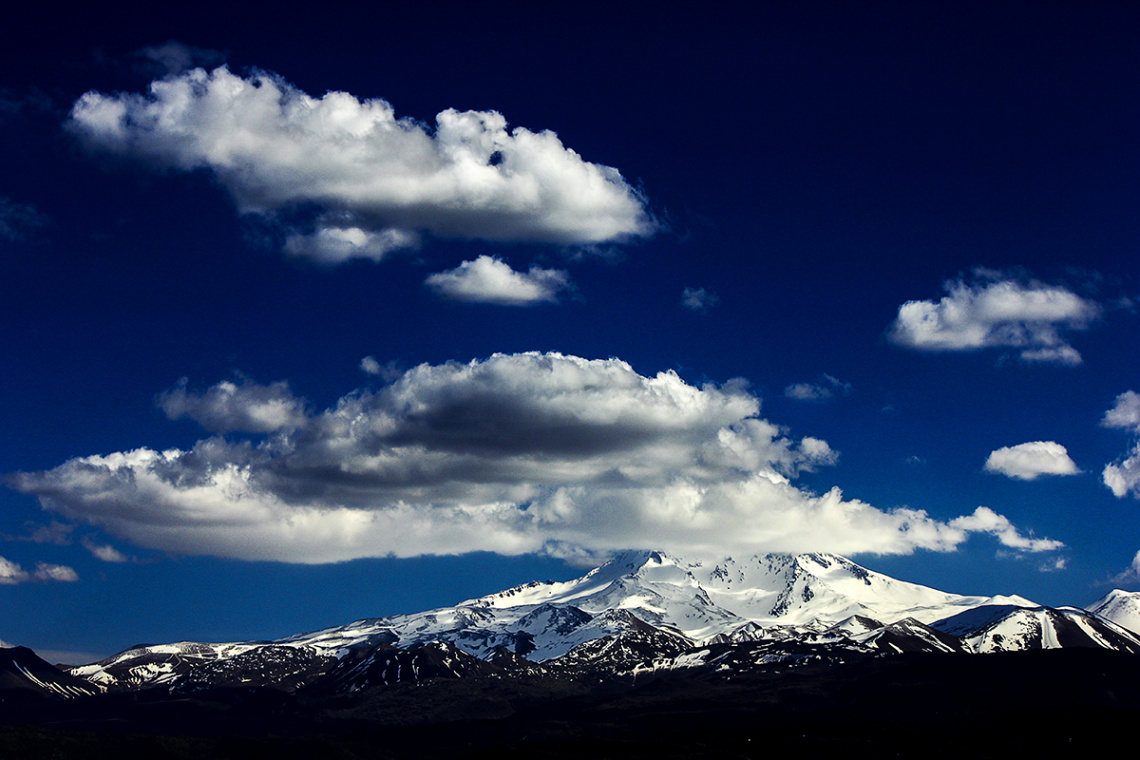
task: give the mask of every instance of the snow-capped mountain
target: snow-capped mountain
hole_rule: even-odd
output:
[[[4,694],[17,693],[31,694],[44,698],[71,698],[96,694],[98,690],[85,680],[65,672],[43,660],[31,650],[24,647],[0,647],[0,702],[4,701]]]
[[[729,558],[716,562],[687,560],[661,552],[627,552],[577,579],[564,582],[536,582],[465,602],[449,609],[358,623],[297,638],[308,642],[370,629],[391,631],[398,646],[443,638],[475,654],[497,646],[509,646],[519,633],[529,636],[533,646],[526,656],[538,662],[562,655],[582,642],[627,630],[625,621],[605,617],[603,613],[624,609],[653,626],[674,629],[697,643],[732,636],[760,627],[833,624],[859,614],[887,624],[907,617],[928,623],[983,604],[1036,605],[1022,598],[961,596],[890,578],[866,569],[840,556],[825,554],[763,554],[740,560]]]
[[[1132,592],[1115,589],[1102,599],[1085,609],[1090,612],[1115,623],[1135,633],[1140,633],[1140,592]]]
[[[23,725],[88,730],[101,750],[108,734],[180,735],[209,730],[225,736],[282,736],[288,754],[328,755],[326,744],[292,747],[297,736],[346,737],[348,757],[367,745],[387,757],[486,757],[530,751],[536,734],[565,754],[565,740],[617,731],[605,757],[653,746],[644,756],[669,757],[687,740],[695,756],[824,755],[838,746],[834,726],[872,724],[885,736],[883,719],[902,723],[907,742],[932,733],[960,738],[963,726],[993,725],[950,753],[957,756],[1006,739],[1006,725],[1022,725],[1027,714],[1038,716],[1038,730],[1064,728],[1040,742],[1038,754],[1071,741],[1071,717],[1102,704],[1124,716],[1140,711],[1134,687],[1140,672],[1140,637],[1106,618],[1075,608],[1043,608],[1019,597],[964,597],[889,578],[833,554],[769,555],[705,562],[654,552],[631,552],[569,582],[534,582],[437,610],[360,621],[272,641],[141,645],[93,664],[60,671],[24,649],[0,650],[0,725]],[[804,743],[804,720],[826,723],[826,745]],[[785,743],[771,746],[764,738],[791,725],[797,727]],[[1001,754],[1025,753],[1021,730]],[[1100,715],[1077,738],[1104,734]],[[728,739],[710,753],[708,741],[727,735]],[[473,749],[501,746],[511,751],[471,753]],[[206,756],[248,756],[207,750]]]
[[[1019,607],[1007,605],[983,605],[934,623],[933,628],[958,637],[967,645],[970,651],[981,653],[1074,647],[1097,647],[1140,655],[1140,636],[1116,624],[1074,607],[1053,608],[1041,607]]]
[[[210,662],[248,656],[253,649],[268,655],[267,646],[297,648],[312,658],[340,658],[350,651],[383,644],[405,649],[443,640],[479,658],[503,647],[537,662],[553,659],[586,642],[636,630],[632,619],[679,632],[696,644],[712,640],[748,640],[757,638],[754,632],[777,626],[826,626],[858,615],[886,623],[908,617],[927,623],[979,605],[996,603],[1034,605],[1022,599],[960,596],[901,581],[868,570],[844,558],[825,554],[762,554],[740,561],[730,558],[717,562],[689,561],[661,552],[626,552],[577,579],[563,582],[534,582],[442,609],[368,620],[268,642],[209,644],[190,642],[134,648],[103,661],[74,669],[75,673],[101,685],[134,686],[169,683],[192,668]]]
[[[981,597],[950,594],[876,573],[839,556],[826,554],[767,554],[712,562],[683,559],[660,551],[626,552],[577,579],[561,582],[534,582],[442,609],[361,621],[272,641],[211,644],[192,642],[137,647],[70,672],[108,690],[160,686],[181,689],[219,683],[275,684],[288,690],[338,670],[343,662],[390,657],[390,650],[412,650],[442,642],[483,661],[505,651],[535,663],[553,662],[592,642],[624,637],[648,637],[670,652],[703,645],[758,642],[769,648],[781,642],[819,646],[849,645],[865,651],[951,651],[961,646],[925,625],[987,604],[1015,608],[1037,606],[1019,597]],[[573,661],[583,661],[585,650],[580,650]]]

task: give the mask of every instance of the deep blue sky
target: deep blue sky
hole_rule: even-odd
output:
[[[823,439],[839,457],[803,473],[767,462],[731,470],[731,477],[782,470],[805,500],[836,487],[882,515],[918,509],[942,527],[984,506],[1013,525],[1004,537],[977,524],[954,545],[890,555],[851,552],[868,567],[955,593],[1018,593],[1046,604],[1089,604],[1114,586],[1140,587],[1131,565],[1140,543],[1136,484],[1117,498],[1101,476],[1109,463],[1125,469],[1140,432],[1120,394],[1140,390],[1137,247],[1140,242],[1140,15],[1127,3],[775,3],[744,12],[708,3],[653,13],[591,5],[415,8],[322,6],[300,18],[269,7],[179,10],[154,6],[110,16],[94,9],[63,23],[25,8],[0,33],[0,462],[12,487],[0,491],[0,549],[11,583],[0,586],[0,639],[50,652],[106,654],[142,640],[261,638],[457,601],[530,579],[577,575],[582,569],[538,553],[506,554],[500,543],[460,557],[367,558],[367,546],[312,565],[314,548],[277,547],[273,562],[252,560],[225,538],[226,521],[192,526],[198,539],[147,533],[168,508],[58,470],[78,457],[191,447],[217,433],[229,448],[205,470],[269,443],[278,432],[168,418],[158,395],[177,392],[192,407],[225,380],[256,396],[283,380],[310,422],[341,399],[383,397],[385,385],[421,363],[433,368],[532,351],[625,362],[645,382],[671,369],[694,395],[760,404],[706,430],[711,412],[676,429],[608,417],[591,428],[549,426],[525,369],[516,389],[490,388],[481,406],[456,385],[438,419],[402,418],[401,439],[506,468],[503,451],[569,466],[590,446],[612,449],[614,466],[651,456],[656,478],[696,478],[653,446],[683,442],[692,457],[707,438],[745,418],[779,425],[788,440]],[[641,228],[608,237],[577,232],[533,233],[483,207],[462,209],[466,226],[448,235],[439,225],[456,203],[431,199],[408,218],[316,197],[237,210],[244,183],[209,164],[187,172],[153,143],[163,135],[124,126],[128,143],[102,143],[69,114],[84,92],[143,95],[152,81],[187,76],[140,51],[160,47],[248,81],[265,71],[314,99],[336,90],[357,100],[382,99],[433,137],[440,111],[498,111],[512,128],[552,132],[585,162],[615,168]],[[552,270],[564,285],[530,306],[457,300],[424,280],[489,256],[521,273]],[[379,230],[400,225],[419,234],[419,245],[332,265],[285,252],[289,235],[326,224]],[[290,508],[387,510],[390,491],[346,492],[273,456],[258,493],[288,494]],[[983,469],[991,452],[1032,442],[1059,444],[1076,473],[1023,479]],[[573,525],[582,547],[601,556],[612,541],[684,548],[685,528],[624,532],[588,515]],[[940,302],[977,308],[933,338],[908,337],[895,323],[905,302]],[[456,544],[429,531],[406,554],[454,552]],[[812,522],[802,542],[836,550],[839,538]],[[535,511],[566,478],[510,503]],[[716,296],[698,310],[681,303],[686,288]],[[57,474],[52,510],[40,507],[50,472]],[[715,511],[725,536],[747,533]],[[364,356],[386,368],[380,375],[361,370]],[[110,489],[103,508],[90,502],[98,488]],[[470,480],[426,483],[430,492]],[[1119,406],[1121,423],[1101,424]]]

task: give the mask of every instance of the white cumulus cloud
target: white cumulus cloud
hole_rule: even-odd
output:
[[[1118,395],[1112,408],[1107,411],[1101,421],[1101,425],[1105,427],[1129,430],[1140,435],[1140,394],[1130,390]]]
[[[1140,443],[1136,443],[1130,450],[1116,462],[1106,465],[1102,472],[1102,480],[1117,498],[1123,498],[1130,494],[1140,499]],[[1140,394],[1130,390],[1117,396],[1114,406],[1106,412],[1100,423],[1104,427],[1127,430],[1136,435],[1140,435]]]
[[[523,306],[546,302],[556,302],[561,291],[570,286],[567,272],[533,266],[525,273],[515,271],[502,260],[486,255],[482,255],[472,261],[463,262],[456,268],[431,275],[425,280],[425,284],[441,297],[456,301],[488,303],[502,305]]]
[[[113,546],[109,544],[100,544],[90,539],[86,539],[82,541],[83,546],[90,551],[93,556],[102,561],[114,563],[124,563],[129,561],[129,558]]]
[[[1117,462],[1106,465],[1102,473],[1102,480],[1117,498],[1122,498],[1130,494],[1136,498],[1140,498],[1140,444],[1136,444],[1128,453]]]
[[[434,129],[408,118],[397,118],[391,105],[380,99],[362,100],[342,91],[312,97],[272,73],[260,72],[242,78],[222,66],[209,71],[196,67],[153,82],[145,94],[87,92],[73,105],[69,128],[92,148],[131,156],[156,166],[184,171],[207,169],[231,195],[241,213],[254,213],[278,219],[306,208],[318,209],[314,220],[287,225],[287,252],[333,263],[355,257],[378,259],[392,249],[416,245],[421,231],[445,237],[592,245],[651,234],[655,227],[642,198],[615,169],[586,161],[562,143],[554,132],[507,127],[506,119],[496,111],[443,111],[437,115]]]
[[[557,353],[498,354],[484,360],[415,367],[378,391],[356,390],[318,413],[296,398],[286,407],[306,411],[298,424],[279,427],[262,439],[204,438],[188,451],[143,449],[72,459],[51,470],[14,475],[15,488],[38,497],[45,508],[142,546],[176,553],[313,563],[376,556],[407,556],[485,551],[513,554],[547,551],[558,556],[591,556],[618,548],[653,547],[693,552],[821,550],[843,552],[909,553],[918,548],[951,551],[974,533],[991,534],[1004,544],[1026,551],[1045,551],[1058,543],[1024,537],[1004,518],[987,510],[946,523],[916,509],[882,510],[833,489],[819,496],[793,484],[798,473],[835,463],[838,455],[825,441],[808,436],[796,441],[783,428],[759,416],[760,402],[739,384],[692,386],[670,371],[646,377],[618,359],[589,360]]]
[[[0,556],[0,585],[14,585],[27,582],[75,582],[79,580],[78,574],[72,567],[42,562],[37,562],[34,570],[28,572],[19,564]]]
[[[311,259],[326,264],[337,264],[355,258],[363,258],[379,261],[389,252],[403,248],[415,248],[419,242],[419,237],[414,231],[398,229],[367,230],[357,226],[341,227],[329,225],[327,218],[313,232],[294,232],[288,235],[283,246],[286,253],[294,256]]]
[[[978,282],[968,283],[962,280],[946,283],[947,294],[938,301],[923,300],[909,301],[900,306],[897,317],[888,332],[892,341],[905,347],[931,351],[965,351],[995,347],[1017,350],[1022,361],[1033,363],[1041,362],[1073,366],[1081,363],[1081,356],[1062,336],[1063,331],[1084,329],[1101,314],[1100,305],[1075,294],[1066,288],[1033,281],[1023,282],[1013,279],[1000,279],[998,273],[978,271]]]
[[[990,453],[983,468],[988,472],[1003,474],[1009,477],[1024,480],[1032,480],[1042,475],[1068,475],[1077,474],[1081,471],[1069,456],[1066,447],[1053,441],[1034,441],[1000,448]]]
[[[1004,546],[1019,550],[1035,552],[1056,550],[1064,547],[1062,543],[1055,540],[1025,536],[1005,517],[984,506],[978,506],[972,515],[956,518],[950,521],[950,527],[966,531],[986,533],[994,536]]]
[[[287,384],[282,381],[263,386],[245,379],[240,382],[222,381],[200,393],[189,391],[187,378],[182,378],[176,387],[157,396],[158,405],[170,419],[190,418],[207,430],[218,433],[235,432],[266,433],[298,426],[302,423],[304,416],[303,402],[292,395]]]

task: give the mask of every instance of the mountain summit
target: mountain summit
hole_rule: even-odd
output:
[[[214,644],[193,642],[137,647],[101,661],[72,669],[72,673],[107,689],[213,683],[233,678],[291,689],[353,662],[357,669],[382,660],[398,670],[400,658],[390,652],[430,652],[434,663],[443,644],[451,653],[444,660],[458,662],[459,655],[490,662],[508,655],[525,664],[580,662],[594,642],[639,639],[639,648],[620,655],[627,664],[658,650],[676,653],[701,647],[759,642],[783,642],[780,646],[883,646],[893,641],[891,650],[970,651],[962,621],[978,620],[978,626],[992,624],[993,614],[962,616],[973,610],[1045,609],[1019,597],[961,596],[880,575],[836,554],[761,554],[741,559],[688,559],[660,551],[626,551],[575,580],[552,582],[533,582],[447,607],[424,612],[369,619],[277,640]],[[1017,648],[1048,647],[1055,637],[1037,646],[1033,626],[1017,640]],[[1108,643],[1108,648],[1140,648],[1140,640],[1122,631],[1129,643]],[[935,630],[947,618],[957,621],[951,634]],[[1089,645],[1105,647],[1112,635]],[[479,669],[468,662],[465,672]]]
[[[1140,633],[1140,592],[1131,592],[1118,589],[1114,589],[1102,599],[1086,608],[1089,612],[1109,620],[1135,633]]]
[[[1037,605],[1019,597],[982,597],[957,595],[898,580],[869,570],[845,558],[830,554],[759,554],[739,560],[729,557],[717,561],[689,560],[659,551],[624,552],[579,579],[565,582],[533,583],[463,603],[457,608],[492,609],[498,614],[533,605],[572,606],[593,615],[616,609],[626,609],[652,625],[672,627],[697,642],[732,633],[744,625],[765,626],[834,623],[858,615],[889,623],[907,617],[928,623],[982,604]]]
[[[437,610],[363,621],[285,639],[286,643],[332,649],[382,639],[398,647],[418,646],[434,641],[446,641],[480,658],[503,646],[539,663],[563,655],[585,642],[629,631],[636,620],[681,634],[696,645],[718,639],[747,640],[754,631],[778,626],[827,626],[857,615],[888,624],[908,617],[926,624],[984,604],[1036,607],[1020,597],[978,597],[950,594],[876,573],[834,554],[760,554],[739,561],[730,557],[717,561],[689,560],[661,551],[626,551],[578,579],[560,582],[534,582]]]

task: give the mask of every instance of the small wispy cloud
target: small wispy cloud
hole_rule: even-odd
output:
[[[20,535],[1,534],[5,539],[10,540],[44,544],[61,545],[70,545],[72,541],[72,534],[75,529],[75,525],[53,520],[46,524],[40,524],[30,521],[25,523],[26,534]]]
[[[7,241],[11,243],[26,241],[31,238],[49,223],[49,217],[31,204],[18,203],[6,197],[0,197],[0,241]]]
[[[125,563],[131,560],[129,557],[110,544],[99,543],[89,538],[85,538],[81,543],[93,556],[102,561],[113,563]]]
[[[379,362],[375,357],[369,355],[362,358],[358,367],[366,374],[378,377],[385,382],[392,382],[398,379],[405,372],[397,360],[390,360],[384,363]]]
[[[78,574],[71,567],[43,562],[37,562],[34,570],[28,571],[19,564],[0,556],[0,585],[14,585],[29,582],[75,582],[79,580]]]
[[[431,275],[425,281],[425,285],[439,296],[445,299],[473,303],[485,303],[510,306],[528,306],[536,304],[557,302],[560,293],[570,287],[570,281],[565,271],[549,269],[532,266],[528,272],[518,272],[499,259],[484,254],[472,261],[466,261],[453,269]]]
[[[806,401],[824,401],[849,394],[852,388],[850,384],[842,381],[835,377],[827,374],[822,374],[817,381],[810,383],[806,382],[790,384],[784,390],[784,396],[795,400]]]
[[[187,378],[182,378],[175,387],[159,395],[155,401],[169,419],[176,420],[182,418],[192,419],[207,430],[217,433],[238,432],[265,433],[297,427],[304,413],[302,403],[291,392],[286,382],[280,381],[265,386],[244,378],[238,382],[222,381],[202,392],[189,391]]]
[[[1109,584],[1123,585],[1140,582],[1140,550],[1134,556],[1130,565],[1115,575],[1111,576],[1108,580]]]
[[[681,305],[686,308],[695,311],[706,311],[716,306],[719,301],[719,297],[715,292],[701,288],[695,288],[687,287],[683,289],[681,299]]]
[[[1027,536],[1017,529],[1008,518],[984,506],[978,506],[972,515],[960,517],[950,521],[950,525],[963,530],[990,534],[998,540],[1001,545],[1015,550],[1034,552],[1053,551],[1065,547],[1062,542],[1050,539]]]
[[[19,93],[8,88],[0,87],[0,122],[10,119],[18,119],[22,117],[51,113],[54,107],[53,101],[51,96],[37,88],[33,87],[23,93]]]
[[[159,45],[143,47],[135,55],[147,62],[148,73],[163,75],[177,75],[196,67],[212,68],[223,64],[226,57],[224,53],[212,49],[190,46],[175,40],[171,40]]]

